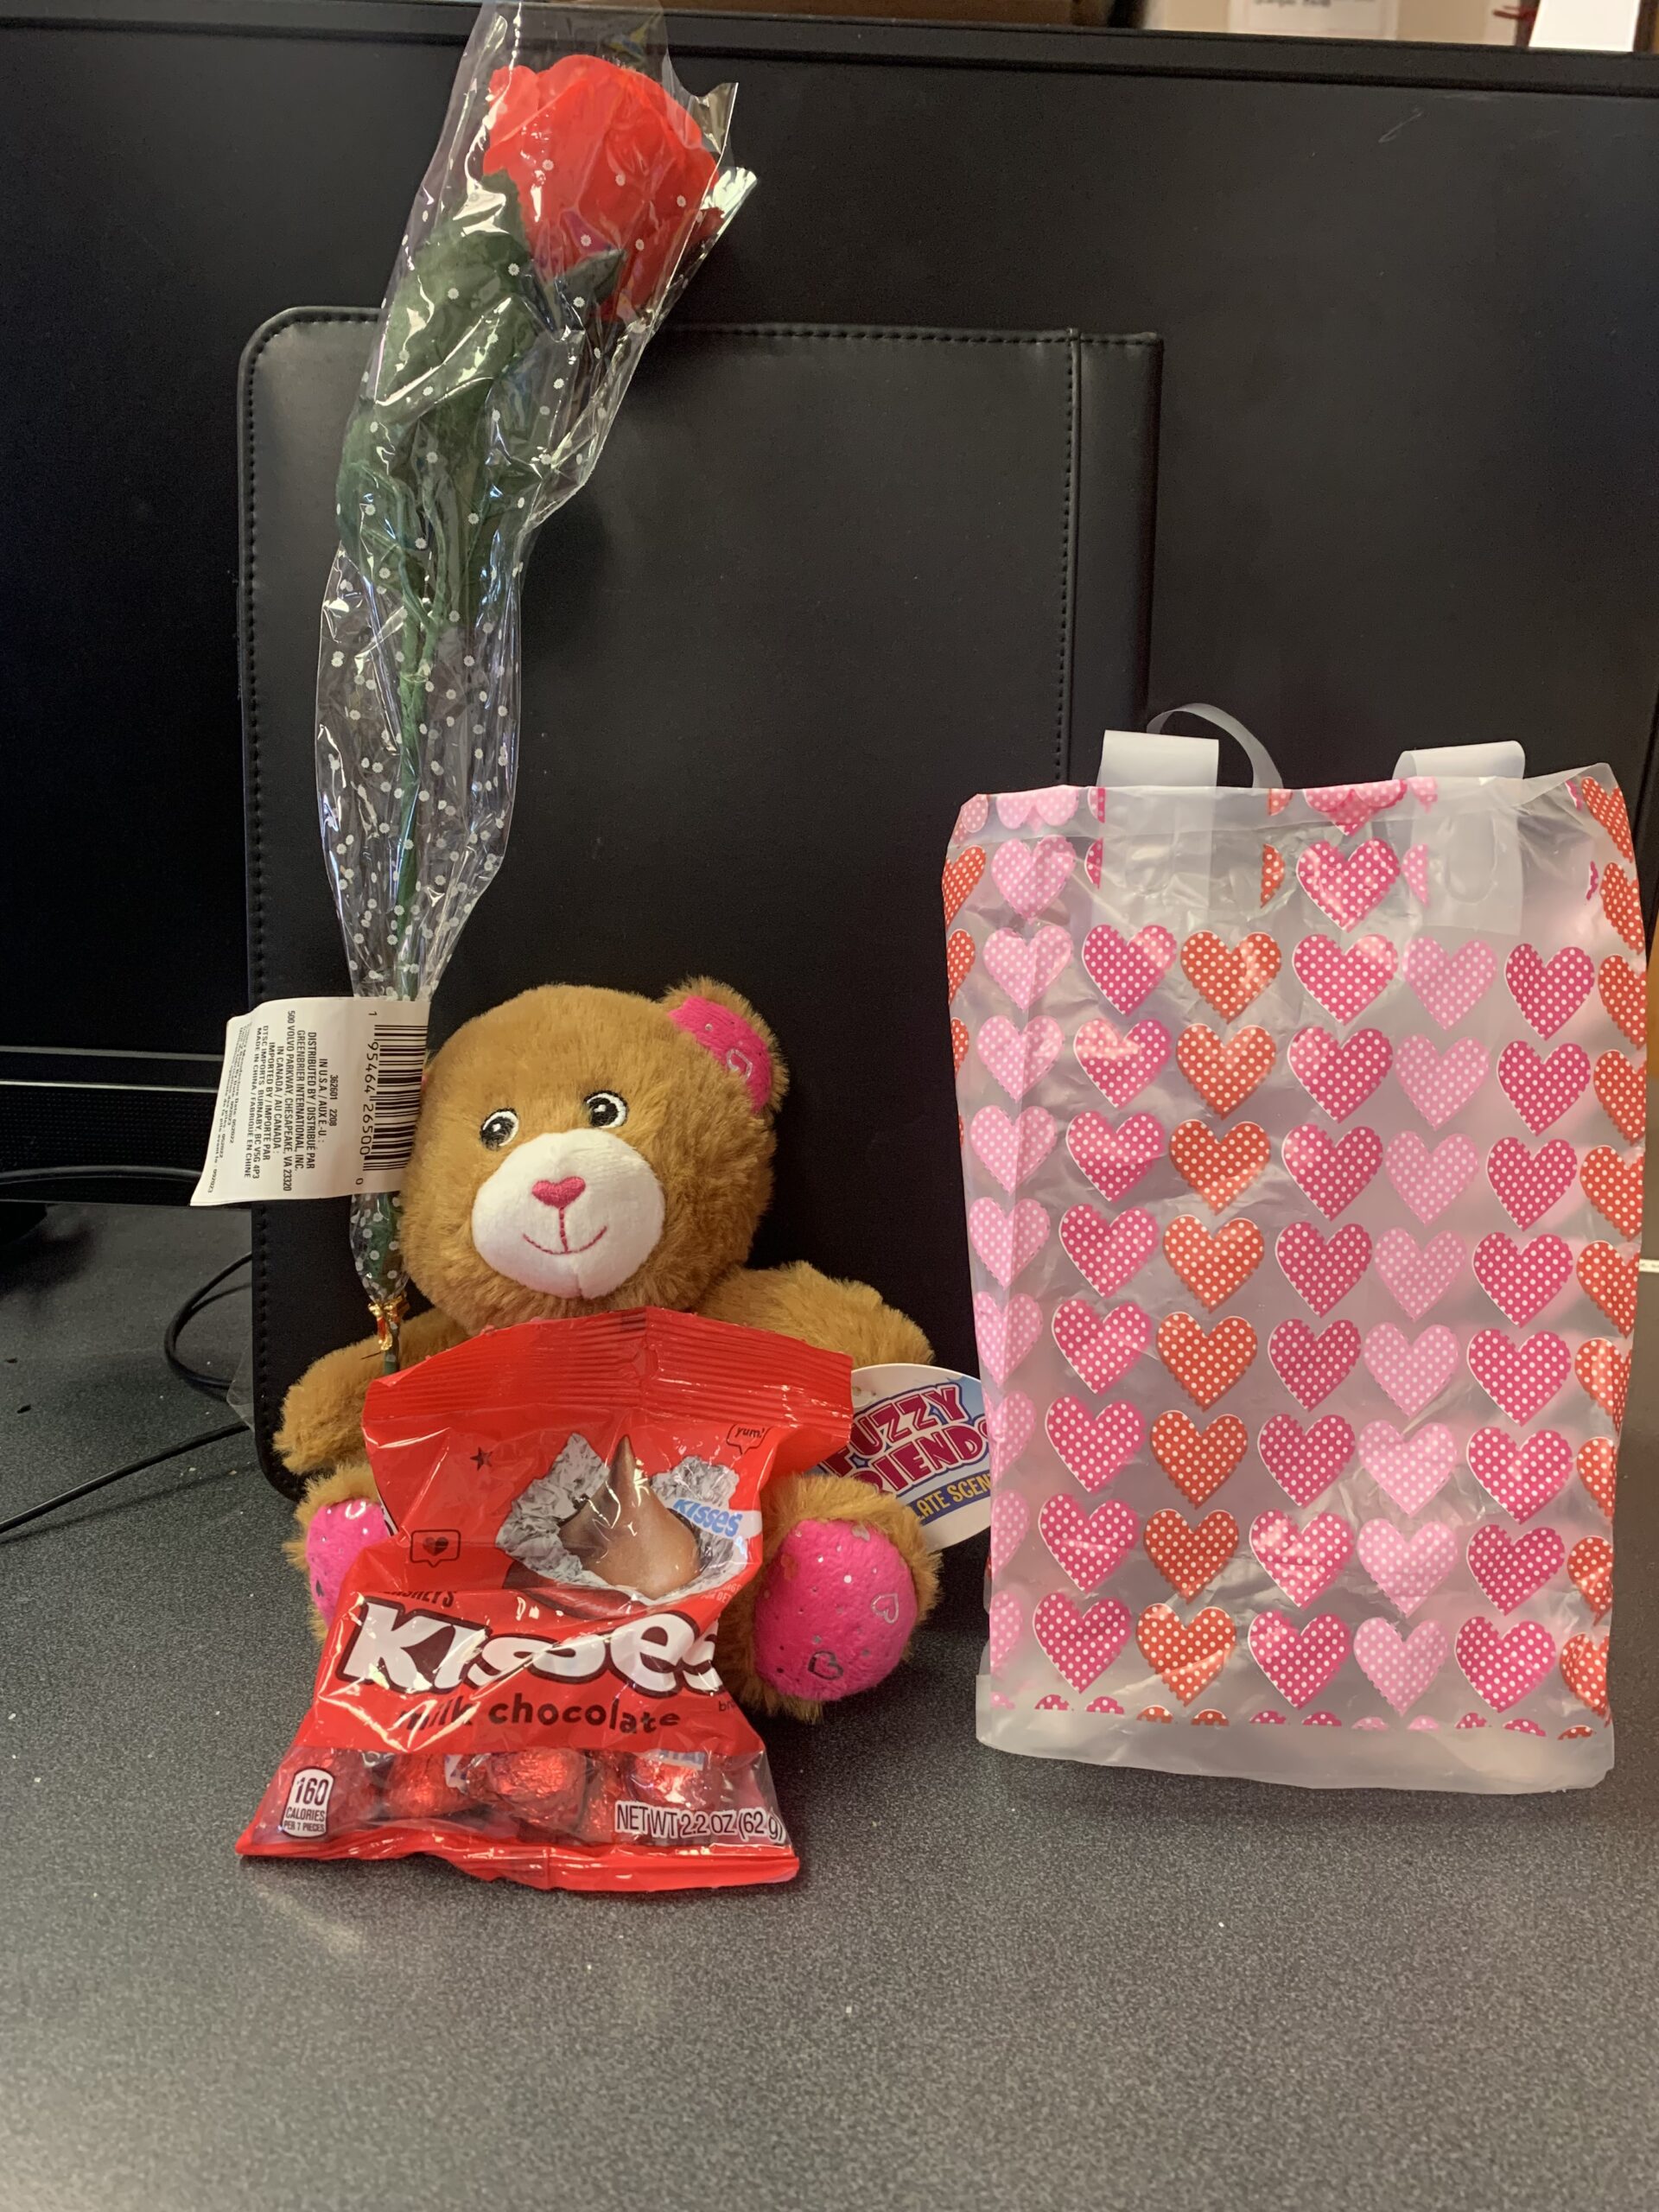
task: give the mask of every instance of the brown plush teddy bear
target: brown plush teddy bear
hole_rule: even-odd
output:
[[[771,1194],[774,1116],[788,1080],[774,1040],[752,1007],[728,986],[698,978],[653,1001],[620,991],[556,985],[530,991],[461,1027],[430,1062],[403,1200],[404,1249],[413,1281],[432,1306],[404,1326],[401,1358],[406,1366],[492,1326],[645,1304],[672,1307],[791,1336],[864,1363],[928,1360],[920,1331],[864,1284],[832,1281],[804,1263],[756,1271],[743,1266]],[[810,1475],[775,1482],[766,1493],[763,1567],[723,1615],[717,1663],[735,1693],[751,1705],[816,1718],[823,1703],[879,1682],[896,1665],[937,1593],[937,1565],[908,1510],[856,1478]],[[372,1339],[325,1356],[289,1391],[276,1445],[289,1469],[308,1478],[289,1554],[306,1571],[321,1626],[334,1612],[350,1560],[387,1532],[360,1438],[361,1408],[381,1358]]]

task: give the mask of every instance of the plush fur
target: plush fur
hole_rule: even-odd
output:
[[[412,1279],[433,1307],[404,1325],[401,1357],[407,1366],[484,1328],[652,1303],[782,1333],[851,1356],[855,1365],[928,1359],[923,1333],[866,1285],[833,1281],[804,1262],[755,1272],[742,1266],[771,1194],[774,1116],[787,1090],[787,1072],[771,1033],[741,995],[710,978],[696,978],[654,1002],[630,994],[568,985],[533,989],[464,1025],[434,1058],[427,1071],[416,1147],[404,1182],[403,1238]],[[629,1277],[599,1298],[559,1297],[530,1288],[488,1264],[472,1241],[474,1200],[515,1146],[596,1126],[587,1102],[604,1092],[626,1101],[626,1118],[611,1132],[645,1160],[664,1194],[663,1227],[655,1244]],[[372,1339],[325,1355],[289,1390],[276,1444],[289,1468],[310,1478],[296,1515],[302,1533],[287,1548],[303,1569],[305,1529],[319,1508],[374,1492],[360,1438],[363,1400],[381,1364]],[[862,1520],[895,1545],[911,1569],[921,1619],[937,1596],[937,1566],[912,1515],[870,1486],[850,1478],[813,1477],[773,1484],[765,1503],[765,1560],[801,1521]],[[772,1085],[765,1112],[755,1112],[742,1079],[667,1017],[689,996],[729,1007],[761,1038],[772,1057]],[[778,1694],[753,1671],[752,1631],[757,1578],[728,1610],[720,1637],[720,1665],[737,1694],[753,1705],[815,1718],[818,1707]],[[504,1110],[518,1118],[511,1140],[492,1149],[480,1132]]]

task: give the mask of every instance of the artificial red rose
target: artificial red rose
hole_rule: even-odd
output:
[[[559,275],[607,249],[620,248],[626,257],[601,311],[613,316],[624,304],[643,311],[663,289],[692,232],[716,164],[693,117],[652,78],[592,56],[574,54],[540,72],[517,66],[493,75],[484,174],[505,172],[514,182],[531,252],[544,275]]]

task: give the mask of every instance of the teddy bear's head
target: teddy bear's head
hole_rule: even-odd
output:
[[[744,1261],[772,1191],[772,1117],[788,1081],[773,1039],[749,1005],[727,986],[699,978],[655,1001],[613,990],[561,985],[531,990],[465,1024],[428,1067],[414,1153],[403,1185],[403,1243],[413,1281],[431,1300],[468,1330],[643,1303],[693,1308],[721,1275]]]

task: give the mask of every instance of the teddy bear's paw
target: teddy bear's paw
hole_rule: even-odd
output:
[[[389,1524],[382,1509],[374,1500],[355,1497],[321,1506],[311,1518],[305,1532],[305,1563],[308,1586],[324,1623],[333,1622],[347,1570],[361,1551],[389,1535]]]
[[[765,1569],[753,1616],[753,1665],[762,1678],[782,1694],[828,1702],[873,1688],[892,1672],[902,1656],[918,1618],[917,1597],[910,1566],[897,1548],[878,1530],[861,1522],[808,1520],[798,1523],[782,1541]]]

